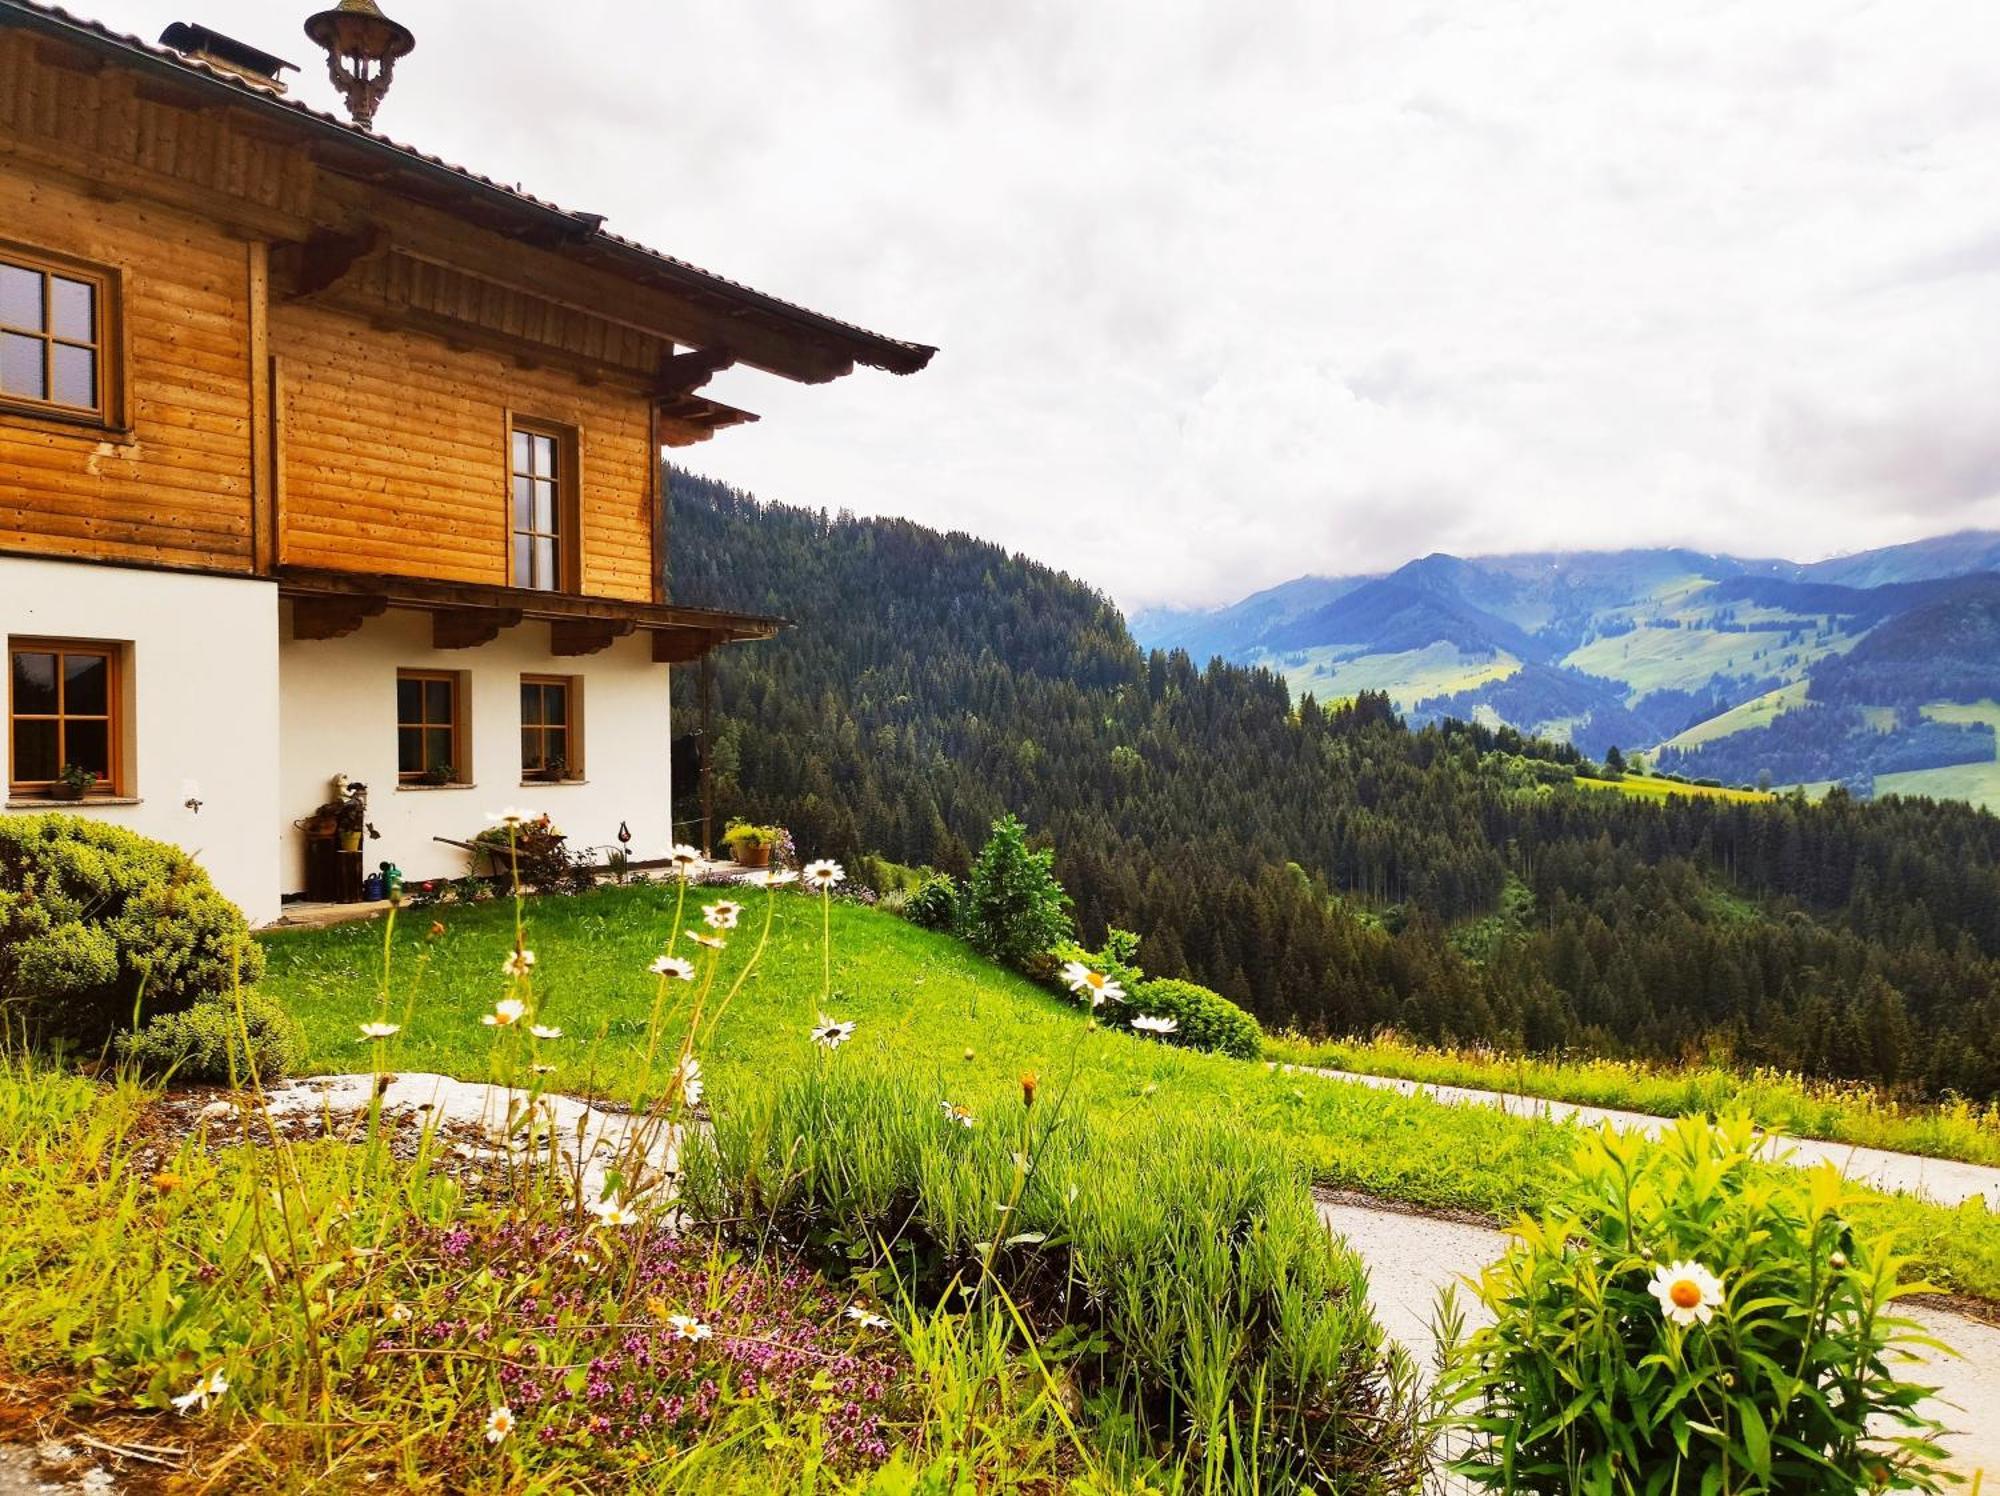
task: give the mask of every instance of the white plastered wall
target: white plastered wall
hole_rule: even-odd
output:
[[[278,818],[277,588],[271,582],[52,560],[0,557],[0,634],[123,644],[123,696],[127,803],[47,804],[9,801],[8,811],[55,809],[109,822],[182,846],[197,857],[218,887],[256,924],[278,913],[280,847],[271,830]]]
[[[465,852],[433,840],[439,835],[467,841],[486,825],[486,814],[511,806],[550,814],[575,849],[612,847],[621,821],[630,826],[634,858],[661,857],[671,845],[671,736],[668,667],[652,662],[649,637],[637,632],[592,655],[559,658],[550,652],[550,625],[532,620],[502,632],[494,642],[466,649],[436,650],[429,614],[391,609],[344,638],[294,641],[286,602],[279,629],[282,886],[289,893],[305,889],[303,836],[291,825],[330,798],[330,781],[337,772],[369,785],[370,818],[382,836],[365,847],[364,868],[393,861],[410,880],[461,876],[469,865]],[[397,786],[396,678],[403,669],[462,672],[469,749],[468,786],[401,787]],[[519,687],[524,673],[581,680],[583,782],[522,784]]]

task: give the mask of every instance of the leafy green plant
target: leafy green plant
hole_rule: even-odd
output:
[[[1255,1018],[1216,992],[1192,982],[1170,979],[1142,980],[1129,993],[1134,1013],[1173,1020],[1176,1026],[1166,1039],[1182,1046],[1243,1059],[1256,1059],[1262,1051],[1263,1033]]]
[[[94,1044],[131,1019],[142,995],[148,1013],[172,1012],[260,977],[264,960],[239,910],[215,889],[201,868],[181,850],[118,827],[62,813],[0,818],[0,1001],[23,1011],[31,1027]]]
[[[283,1080],[296,1070],[305,1043],[299,1027],[278,1001],[252,988],[235,995],[204,996],[188,1009],[153,1016],[140,1028],[117,1037],[118,1056],[147,1075],[181,1082],[239,1086]]]
[[[1030,850],[1023,824],[1010,814],[994,822],[990,837],[975,862],[960,912],[963,933],[974,948],[995,960],[1018,967],[1053,950],[1073,934],[1069,897],[1053,873],[1053,849]]]
[[[1930,1342],[1890,1312],[1894,1300],[1924,1287],[1897,1284],[1903,1261],[1846,1217],[1850,1199],[1837,1171],[1774,1172],[1759,1164],[1760,1140],[1748,1118],[1736,1116],[1715,1127],[1687,1118],[1656,1144],[1607,1130],[1589,1137],[1552,1207],[1515,1227],[1518,1239],[1478,1284],[1478,1297],[1495,1318],[1452,1351],[1443,1387],[1458,1427],[1471,1441],[1455,1469],[1482,1486],[1514,1492],[1701,1492],[1721,1496],[1854,1492],[1858,1489],[1939,1490],[1937,1424],[1914,1410],[1925,1389],[1898,1379],[1891,1365],[1899,1350]]]
[[[721,839],[734,853],[749,848],[775,848],[788,837],[785,828],[739,821],[729,823]]]
[[[944,874],[934,874],[925,878],[905,895],[901,911],[904,917],[921,928],[938,931],[949,931],[957,923],[960,891],[955,880]]]

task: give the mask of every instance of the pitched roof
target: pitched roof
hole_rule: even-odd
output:
[[[556,252],[583,255],[609,270],[707,302],[861,364],[904,375],[922,370],[936,351],[932,346],[889,337],[786,301],[604,229],[602,215],[572,211],[259,86],[235,74],[36,0],[0,0],[0,25],[19,25],[115,55],[144,70],[166,69],[193,82],[227,92],[240,104],[292,119],[310,136],[339,139],[359,150],[389,153],[410,169],[444,177],[489,205],[519,218],[526,227],[557,230]]]

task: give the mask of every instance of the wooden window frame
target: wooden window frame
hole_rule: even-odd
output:
[[[43,340],[45,378],[52,373],[50,349],[55,344],[91,348],[95,357],[95,408],[85,408],[0,390],[0,413],[120,432],[129,430],[124,409],[124,373],[127,362],[123,308],[123,275],[117,268],[0,238],[0,262],[43,276],[43,328],[39,331],[0,324],[0,329]],[[48,278],[54,276],[84,282],[94,287],[96,311],[95,341],[87,345],[57,336],[49,325]]]
[[[400,704],[400,687],[406,680],[423,683],[440,682],[450,685],[452,706],[450,762],[454,774],[444,785],[464,785],[472,782],[466,761],[469,738],[467,716],[468,694],[463,672],[412,668],[397,670],[396,730],[397,734],[397,780],[400,787],[425,786],[430,766],[411,771],[403,769],[400,749],[401,733],[407,726],[424,734],[440,725],[425,719],[405,723]]]
[[[126,793],[124,732],[126,727],[125,676],[125,647],[118,642],[16,635],[6,640],[6,724],[9,798],[54,798],[53,787],[58,780],[23,781],[17,777],[15,766],[15,725],[18,720],[55,720],[58,725],[57,773],[70,762],[64,750],[65,723],[72,719],[104,722],[106,727],[108,769],[84,799],[122,799]],[[51,653],[57,655],[58,709],[55,714],[17,713],[12,697],[13,659],[18,653]],[[105,715],[73,714],[62,711],[62,656],[87,654],[105,659],[107,667]]]
[[[545,742],[549,732],[560,731],[565,741],[564,771],[559,777],[531,776],[524,741],[521,770],[521,783],[544,783],[555,784],[581,782],[585,778],[582,700],[583,696],[583,679],[579,676],[524,673],[520,680],[521,686],[564,687],[564,719],[559,727],[546,723],[529,724],[524,714],[520,725],[523,737],[532,732],[541,732]]]
[[[505,560],[508,585],[516,588],[574,594],[581,591],[582,563],[580,481],[580,435],[577,427],[510,410],[506,414],[503,454],[504,484]],[[536,587],[520,573],[515,561],[515,539],[519,534],[542,535],[548,532],[520,531],[516,525],[514,488],[517,475],[513,450],[516,433],[553,440],[556,456],[556,521],[557,575],[553,587]]]

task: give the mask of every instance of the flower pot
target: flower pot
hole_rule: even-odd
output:
[[[85,787],[58,781],[51,785],[48,791],[50,798],[62,801],[73,802],[82,800],[87,792]]]
[[[737,862],[742,866],[749,868],[767,868],[771,860],[772,847],[767,843],[742,843],[732,848]]]
[[[361,850],[363,838],[363,833],[358,831],[352,832],[341,832],[338,838],[339,850],[343,852],[357,852]]]

